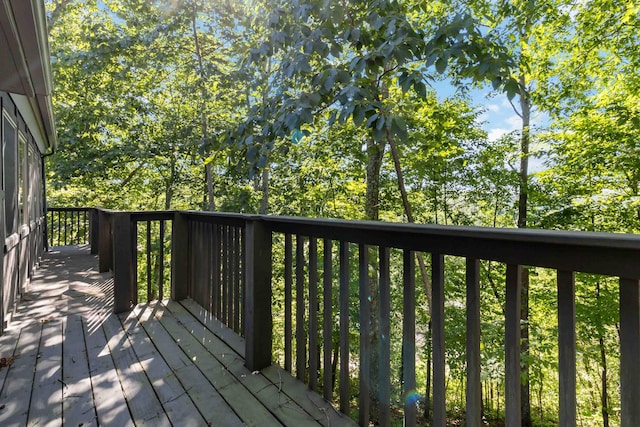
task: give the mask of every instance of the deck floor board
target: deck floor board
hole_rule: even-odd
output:
[[[0,425],[26,425],[29,411],[29,406],[33,384],[34,374],[39,348],[42,326],[40,323],[34,323],[29,325],[21,330],[19,336],[13,362],[7,367],[2,369],[8,369],[7,377],[0,398]]]
[[[252,373],[244,365],[244,340],[193,301],[158,301],[137,306],[129,313],[120,316],[113,314],[113,280],[110,273],[97,273],[97,257],[89,254],[88,247],[59,247],[46,254],[8,328],[0,338],[0,356],[8,361],[7,366],[0,368],[0,426],[50,425],[89,426],[240,426],[244,425],[271,426],[356,425],[349,419],[341,415],[326,401],[276,366]]]
[[[51,426],[58,425],[62,415],[62,397],[64,386],[62,379],[62,319],[57,318],[43,323],[39,349],[36,362],[28,421],[28,426]]]
[[[63,364],[63,424],[73,426],[97,426],[97,421],[92,391],[86,347],[81,316],[74,314],[65,319],[63,327]]]

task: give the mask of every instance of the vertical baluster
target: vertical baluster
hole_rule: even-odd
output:
[[[234,313],[233,330],[238,333],[240,333],[240,302],[241,298],[240,287],[240,261],[241,257],[240,248],[240,229],[235,226],[234,239]]]
[[[246,316],[244,315],[245,311],[244,311],[246,299],[246,269],[247,263],[246,259],[247,249],[247,242],[245,230],[243,227],[240,231],[241,257],[241,266],[240,270],[241,276],[241,289],[240,308],[241,318],[240,331],[240,335],[244,337],[245,335],[245,328]]]
[[[147,301],[154,299],[152,291],[152,277],[151,244],[151,221],[146,221],[146,264],[147,282],[146,280]]]
[[[233,246],[234,240],[234,227],[230,226],[228,228],[228,273],[229,288],[228,291],[228,321],[227,325],[229,328],[233,328],[234,312],[234,303],[233,305],[234,297],[234,244]]]
[[[559,394],[560,398],[559,407],[559,424],[563,427],[576,427],[576,336],[575,329],[576,325],[575,310],[575,274],[570,271],[557,271],[558,302],[558,328],[559,350]]]
[[[317,312],[318,308],[317,291],[318,276],[317,261],[317,239],[314,237],[310,237],[309,242],[309,331],[309,389],[317,391],[318,361],[318,319]]]
[[[203,235],[204,243],[204,253],[201,255],[203,260],[205,272],[203,279],[203,284],[205,291],[204,308],[211,313],[213,308],[212,299],[212,295],[213,291],[212,286],[212,275],[213,267],[212,263],[213,245],[212,239],[213,225],[209,223],[203,223],[204,231]]]
[[[54,224],[54,220],[55,212],[51,211],[47,211],[50,218],[50,224],[48,240],[49,240],[49,246],[54,246],[55,231]]]
[[[81,241],[80,234],[80,219],[81,213],[79,210],[77,213],[77,226],[76,235],[77,243],[80,244],[85,243],[84,240],[84,231],[82,235],[82,239]]]
[[[481,337],[480,322],[480,313],[479,260],[468,258],[466,260],[466,315],[467,319],[466,330],[466,347],[467,375],[466,398],[466,412],[467,426],[472,427],[480,427],[482,423],[481,404],[481,396],[480,341]]]
[[[132,257],[133,281],[131,288],[133,306],[135,306],[139,303],[138,298],[138,244],[137,246],[138,240],[138,222],[130,217],[131,227],[130,243],[132,250]]]
[[[403,250],[403,339],[402,343],[403,371],[404,419],[404,427],[415,427],[416,423],[416,406],[417,402],[415,370],[415,267],[414,252],[409,250]]]
[[[640,426],[640,370],[637,365],[640,358],[640,282],[636,279],[620,278],[619,303],[620,315],[620,384],[621,406],[621,427]]]
[[[196,298],[195,277],[194,277],[196,273],[195,268],[195,260],[197,251],[195,246],[196,234],[195,221],[189,221],[188,224],[188,245],[189,251],[188,255],[189,269],[189,273],[188,277],[189,283],[189,292],[188,294],[195,302]],[[175,281],[174,284],[175,287]]]
[[[215,313],[217,318],[220,318],[222,313],[221,304],[222,304],[221,287],[221,253],[220,255],[221,247],[221,226],[217,224],[214,227],[214,235],[213,233],[214,241],[214,253],[213,257],[214,263],[214,272],[213,270],[214,278],[214,291]]]
[[[446,423],[445,378],[445,347],[444,324],[444,258],[442,254],[432,253],[432,308],[431,312],[432,318],[432,342],[433,364],[433,426],[444,427]]]
[[[231,226],[227,226],[226,245],[226,260],[227,278],[226,282],[227,292],[227,299],[226,303],[227,307],[227,315],[225,319],[225,324],[230,327],[232,326],[233,304],[233,275],[232,270],[233,262],[233,257],[232,232],[233,230]]]
[[[160,220],[159,241],[159,263],[158,286],[158,294],[160,300],[164,299],[164,253],[165,231],[165,220]]]
[[[74,244],[73,228],[74,212],[72,211],[65,211],[65,245],[70,245]],[[67,228],[68,229],[68,236],[67,234]],[[71,219],[68,218],[71,217]]]
[[[196,259],[195,282],[197,299],[197,303],[202,306],[205,306],[204,299],[205,278],[203,276],[203,267],[204,263],[202,256],[204,249],[204,241],[203,237],[204,231],[204,224],[199,221],[195,223],[196,229],[196,235],[193,237],[196,242],[196,251],[194,255]]]
[[[221,229],[219,224],[212,224],[210,240],[211,238],[211,248],[210,261],[212,266],[210,279],[212,296],[211,307],[211,312],[219,319],[220,319],[222,311],[220,302],[222,297],[221,278],[221,260],[220,247]]]
[[[227,230],[228,230],[227,226],[221,226],[221,271],[222,275],[221,282],[222,289],[221,300],[222,308],[221,317],[219,320],[226,324],[227,314],[227,295],[228,291],[227,282],[227,277],[228,273],[227,266]]]
[[[521,267],[518,265],[507,265],[506,276],[505,347],[505,417],[506,425],[520,425],[521,421],[521,367],[520,363],[521,347],[521,334],[520,330],[521,310]]]
[[[73,211],[65,210],[65,246],[68,245],[72,245],[73,243]],[[71,218],[71,223],[70,220],[70,216]]]
[[[293,282],[292,273],[292,238],[291,234],[285,234],[285,269],[284,273],[285,289],[284,299],[285,317],[284,333],[285,361],[285,370],[292,373],[292,280]]]
[[[358,250],[359,252],[358,268],[359,266],[359,299],[360,311],[359,315],[360,329],[360,349],[359,396],[359,425],[368,427],[370,418],[370,346],[369,342],[370,328],[370,294],[369,271],[369,246],[360,243]]]
[[[208,302],[207,298],[208,290],[208,277],[207,273],[208,269],[208,258],[206,257],[206,253],[208,245],[207,236],[207,223],[203,222],[199,222],[199,231],[198,242],[199,242],[197,255],[198,259],[199,296],[200,300],[199,304],[204,308],[208,308]]]
[[[58,210],[57,220],[58,228],[57,226],[58,233],[57,231],[58,238],[58,242],[57,246],[60,246],[61,242],[62,230],[61,216],[61,212],[62,211]]]
[[[349,364],[349,242],[340,241],[339,257],[340,269],[340,279],[339,306],[340,312],[339,319],[340,329],[339,334],[340,356],[340,411],[347,415],[349,414],[350,385]]]
[[[83,239],[85,243],[90,243],[89,240],[89,228],[88,211],[84,209],[83,214],[83,222],[84,226],[83,233]]]
[[[331,357],[332,359],[333,336],[332,331],[333,323],[332,278],[333,274],[332,267],[332,241],[329,239],[324,239],[323,262],[323,397],[331,402],[333,397],[332,370]]]
[[[209,299],[207,309],[210,313],[215,314],[216,303],[217,299],[215,273],[216,268],[215,249],[216,244],[215,242],[216,224],[208,224],[207,237],[207,248],[208,250],[206,258],[208,267],[208,275],[206,279],[209,292]]]
[[[189,240],[190,244],[189,247],[190,251],[189,256],[189,260],[191,264],[190,272],[189,276],[191,284],[191,298],[198,303],[198,269],[197,271],[198,263],[198,223],[194,220],[189,222],[190,233],[191,238]]]
[[[385,247],[379,247],[380,274],[380,345],[379,354],[380,376],[380,425],[390,425],[391,418],[390,409],[390,396],[391,392],[390,375],[390,272],[389,268],[390,252],[389,248]]]
[[[306,340],[304,322],[305,307],[304,296],[304,237],[296,234],[296,378],[305,381],[306,355]]]

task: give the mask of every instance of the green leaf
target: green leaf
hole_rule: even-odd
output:
[[[494,90],[496,90],[501,86],[502,82],[502,77],[498,76],[491,80],[491,83]]]
[[[427,93],[426,89],[426,85],[421,81],[415,81],[414,84],[414,88],[415,92],[419,95],[421,99],[425,99]]]
[[[392,133],[402,140],[405,140],[407,137],[407,126],[405,121],[401,116],[393,117],[391,124],[391,129]]]
[[[441,57],[435,62],[436,71],[441,74],[442,74],[445,72],[447,65],[447,61],[445,58]]]
[[[372,127],[373,123],[377,120],[379,114],[375,113],[368,118],[366,123],[366,127]]]
[[[363,122],[365,117],[365,110],[361,105],[360,107],[359,105],[354,108],[353,115],[352,114],[353,121],[356,126],[360,126]]]
[[[505,91],[509,100],[511,100],[520,92],[520,88],[518,82],[514,79],[508,79],[506,83],[505,84]]]

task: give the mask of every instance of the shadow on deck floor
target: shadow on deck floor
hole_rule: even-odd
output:
[[[154,426],[319,425],[354,425],[353,421],[337,412],[331,404],[275,365],[253,374],[244,365],[242,338],[232,334],[193,301],[174,302],[166,300],[138,306],[128,314],[118,316],[112,313],[113,297],[111,273],[97,273],[97,257],[90,254],[86,246],[55,248],[46,254],[8,329],[0,339],[0,356],[6,363],[0,369],[0,426],[49,425],[92,426],[102,425],[113,426],[150,425]]]

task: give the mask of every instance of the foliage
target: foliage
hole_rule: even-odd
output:
[[[531,1],[392,1],[262,0],[239,2],[112,0],[51,0],[47,3],[55,85],[54,99],[60,143],[59,151],[47,160],[49,205],[84,205],[126,209],[196,209],[208,207],[205,165],[210,167],[216,209],[226,211],[355,219],[372,218],[368,209],[372,179],[376,179],[376,218],[389,221],[407,221],[408,213],[397,186],[401,177],[415,222],[502,227],[520,225],[519,196],[527,189],[528,227],[637,233],[640,226],[638,142],[640,136],[639,7],[630,1],[596,0],[576,3],[559,0]],[[605,278],[578,275],[579,414],[585,426],[617,421],[616,284]],[[554,273],[541,269],[531,270],[529,364],[534,424],[547,425],[557,421],[556,326]],[[485,414],[498,420],[503,414],[504,266],[484,261],[481,268],[482,310],[482,360]],[[464,385],[464,266],[459,259],[446,258],[448,391],[451,411],[462,408]],[[465,95],[471,86],[492,88],[495,96],[505,96],[523,118],[522,129],[490,141],[480,122],[482,110]],[[428,295],[417,293],[418,380],[422,391],[428,375]],[[544,168],[531,174],[521,163],[531,156],[523,140],[543,148]],[[353,355],[358,352],[358,301],[354,296],[351,317]],[[392,307],[401,307],[401,270],[393,268]],[[283,306],[283,271],[275,271],[274,304]],[[548,117],[542,127],[525,121],[526,111]],[[400,310],[391,318],[392,336],[401,336]],[[458,90],[448,98],[436,91],[444,80]],[[394,367],[400,362],[401,342],[392,341]],[[357,273],[351,272],[352,295],[357,295]],[[400,169],[387,149],[395,144]],[[402,398],[398,387],[392,391],[397,406]],[[379,160],[379,172],[369,168],[372,159]],[[139,270],[139,281],[146,282],[147,269]],[[392,253],[393,265],[399,265],[399,254]],[[356,266],[356,247],[350,253]],[[284,258],[280,248],[273,259]],[[144,262],[146,247],[138,255]]]

